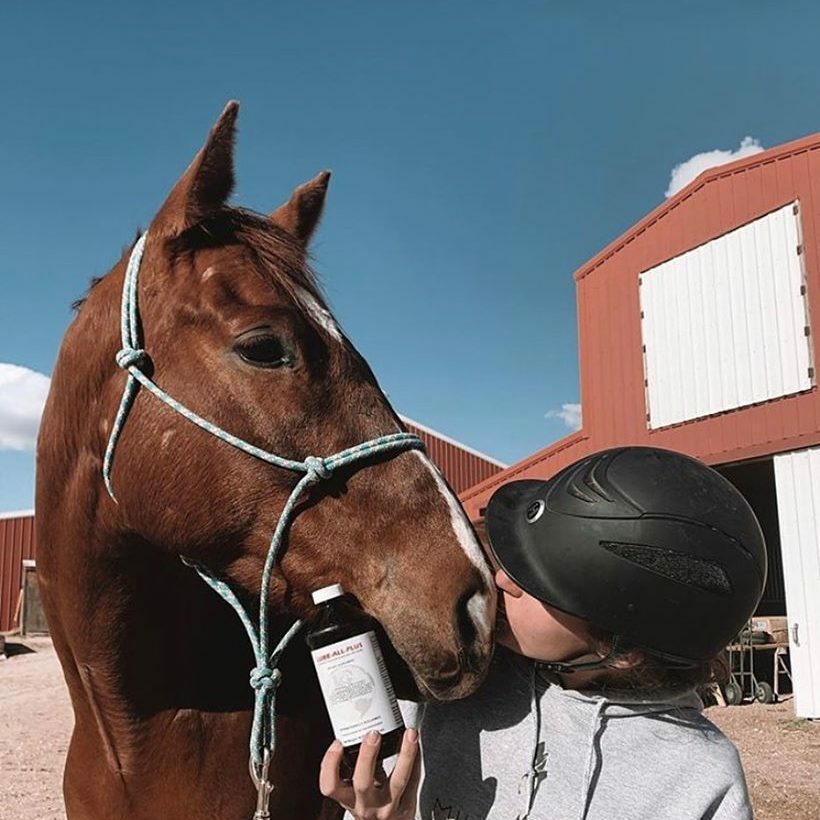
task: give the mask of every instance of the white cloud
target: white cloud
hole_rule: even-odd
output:
[[[545,414],[545,418],[560,418],[568,428],[574,431],[580,430],[582,423],[582,413],[580,404],[574,404],[568,403],[562,405],[560,410],[551,410]]]
[[[679,191],[706,169],[721,165],[732,161],[758,153],[765,150],[757,139],[747,135],[742,139],[738,148],[734,151],[717,149],[696,154],[687,160],[675,166],[671,172],[669,185],[665,193],[667,198]]]
[[[21,450],[34,449],[40,421],[51,379],[42,374],[24,367],[0,362],[0,449]]]

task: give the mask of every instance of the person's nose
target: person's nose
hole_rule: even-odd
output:
[[[495,574],[495,582],[497,587],[501,590],[515,597],[520,597],[523,591],[518,586],[507,574],[503,569],[498,569]]]

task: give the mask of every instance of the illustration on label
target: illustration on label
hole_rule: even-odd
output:
[[[352,709],[360,719],[366,715],[373,704],[373,695],[376,687],[372,677],[365,670],[358,666],[350,665],[331,673],[331,677],[334,687],[330,697],[330,703],[341,708]]]

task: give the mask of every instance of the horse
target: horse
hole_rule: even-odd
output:
[[[63,791],[68,820],[247,820],[257,805],[257,794],[247,769],[253,695],[247,676],[255,660],[240,620],[182,559],[206,567],[246,603],[258,595],[271,532],[299,476],[238,451],[140,389],[120,435],[111,471],[115,499],[104,490],[103,464],[125,379],[115,360],[119,345],[120,297],[131,249],[108,272],[92,283],[62,341],[37,443],[36,509],[38,572],[44,606],[76,718],[64,766]],[[201,417],[262,450],[302,461],[404,429],[367,364],[338,326],[310,268],[308,246],[321,217],[330,175],[327,171],[295,189],[286,203],[267,215],[229,205],[238,103],[230,102],[150,223],[144,243],[139,284],[140,328],[150,359],[141,364],[158,386]],[[379,456],[310,486],[298,503],[265,599],[274,638],[282,637],[295,620],[316,617],[311,591],[338,582],[382,627],[400,695],[444,699],[465,697],[480,684],[490,659],[496,592],[478,540],[451,490],[423,451],[413,449]],[[318,765],[332,736],[307,648],[297,639],[284,654],[275,727],[278,738],[270,765],[270,817],[291,820],[339,817],[339,810],[318,793]]]

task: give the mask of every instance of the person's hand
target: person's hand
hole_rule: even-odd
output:
[[[321,765],[319,783],[322,794],[337,801],[358,820],[412,820],[415,816],[417,792],[421,769],[421,761],[418,751],[418,732],[412,728],[405,731],[395,767],[389,777],[377,777],[378,753],[381,743],[381,735],[377,732],[370,732],[362,742],[351,781],[343,780],[339,772],[343,757],[343,745],[337,740],[331,745],[325,755]]]

